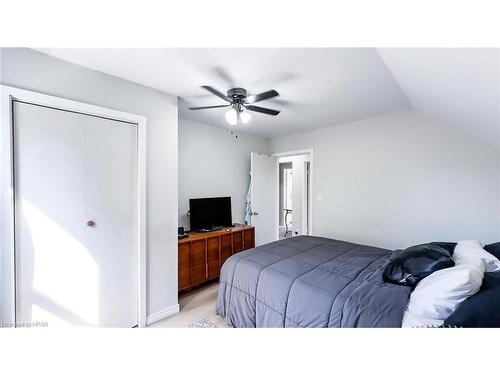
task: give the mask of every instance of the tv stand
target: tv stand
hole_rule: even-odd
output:
[[[239,226],[225,228],[209,232],[199,232],[191,233],[189,237],[178,240],[178,290],[184,290],[203,283],[209,280],[217,279],[223,264],[230,256],[241,251],[255,247],[255,231],[254,227],[245,225],[237,225]]]

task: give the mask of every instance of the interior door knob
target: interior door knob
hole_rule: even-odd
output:
[[[87,222],[87,226],[91,227],[95,227],[96,223],[92,220],[90,220]]]

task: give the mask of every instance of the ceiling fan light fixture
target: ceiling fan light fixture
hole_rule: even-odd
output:
[[[242,111],[240,114],[241,121],[245,124],[246,124],[250,121],[252,117],[250,113],[247,111]]]
[[[238,114],[236,110],[233,108],[232,108],[226,112],[225,116],[226,120],[229,124],[234,126],[237,125],[238,118]]]
[[[231,107],[225,114],[226,121],[232,126],[236,126],[239,122],[246,124],[251,120],[252,116],[249,112],[257,112],[272,116],[277,116],[281,111],[254,105],[252,103],[260,102],[280,95],[276,90],[271,90],[254,95],[248,96],[246,90],[242,88],[232,88],[227,91],[227,95],[209,86],[201,86],[206,90],[224,100],[227,104],[196,107],[189,107],[190,110],[215,109],[213,108]]]

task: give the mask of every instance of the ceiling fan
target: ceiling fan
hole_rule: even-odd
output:
[[[276,110],[253,105],[251,104],[278,96],[280,94],[275,90],[271,90],[255,95],[247,96],[247,91],[242,88],[232,88],[228,90],[226,95],[209,86],[200,86],[205,89],[229,103],[230,104],[198,107],[190,107],[189,110],[195,110],[216,108],[231,107],[225,114],[225,118],[230,125],[236,125],[240,119],[245,124],[249,122],[251,118],[251,114],[247,111],[252,111],[274,116],[278,115],[281,112]]]

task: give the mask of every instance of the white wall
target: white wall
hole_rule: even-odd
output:
[[[299,134],[272,139],[270,145],[272,153],[310,148],[314,148],[313,199],[313,234],[390,248],[402,247],[433,240],[481,239],[487,242],[500,240],[499,226],[500,222],[498,209],[500,200],[499,165],[500,152],[497,148],[480,142],[414,111],[408,111]]]
[[[186,214],[189,209],[189,198],[231,196],[232,204],[232,214],[233,222],[244,223],[245,198],[249,187],[250,152],[268,152],[268,141],[264,138],[242,134],[231,134],[231,129],[224,129],[203,124],[180,119],[179,125],[179,225],[189,229],[189,221]]]
[[[176,235],[177,219],[177,130],[178,126],[177,97],[57,59],[28,49],[3,49],[0,76],[0,83],[16,87],[146,116],[148,120],[147,191],[147,216],[148,220],[147,243],[147,315],[160,312],[177,304],[177,239]]]

